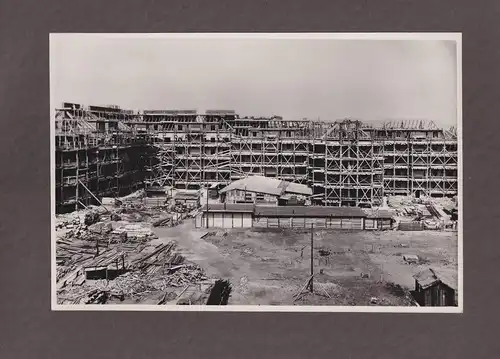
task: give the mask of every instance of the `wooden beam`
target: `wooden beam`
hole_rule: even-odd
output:
[[[90,194],[106,211],[107,212],[109,213],[109,211],[95,195],[79,180],[78,181]]]

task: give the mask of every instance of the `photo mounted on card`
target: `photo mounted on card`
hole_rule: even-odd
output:
[[[74,310],[365,312],[459,313],[463,310],[461,99],[461,35],[451,33],[337,33],[97,34],[50,34],[52,249],[52,310]]]

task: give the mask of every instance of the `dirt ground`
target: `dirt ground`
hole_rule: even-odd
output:
[[[154,228],[159,242],[176,240],[180,251],[187,259],[196,263],[205,269],[207,275],[230,280],[233,288],[229,304],[244,305],[370,305],[371,297],[377,297],[377,305],[412,305],[407,296],[407,290],[415,289],[413,275],[428,266],[435,268],[457,268],[457,234],[453,232],[430,231],[412,232],[389,231],[381,232],[314,231],[314,294],[305,294],[295,298],[310,276],[310,231],[241,229],[227,230],[227,236],[216,236],[200,238],[208,230],[194,228],[194,223],[189,220],[178,226],[170,228]],[[421,264],[406,264],[401,257],[405,254],[419,255]]]

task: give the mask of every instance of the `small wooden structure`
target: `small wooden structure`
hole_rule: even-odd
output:
[[[103,253],[97,257],[92,261],[88,263],[84,266],[85,276],[86,279],[113,279],[117,276],[125,272],[126,269],[124,252],[119,251],[115,250],[110,250]]]
[[[378,209],[365,209],[367,216],[364,222],[364,229],[369,230],[388,230],[392,228],[393,220],[393,216],[392,212],[388,210]]]
[[[197,192],[179,192],[174,196],[174,200],[177,205],[198,206],[200,205],[200,194]]]

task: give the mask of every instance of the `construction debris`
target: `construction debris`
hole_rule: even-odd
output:
[[[57,217],[57,272],[58,300],[78,303],[108,303],[117,300],[151,300],[155,303],[167,303],[175,299],[179,303],[192,303],[194,289],[205,276],[202,270],[192,265],[167,234],[183,239],[182,245],[193,245],[185,252],[205,258],[205,252],[216,252],[212,245],[223,247],[216,260],[232,259],[223,265],[216,262],[219,271],[231,276],[237,266],[249,271],[260,266],[279,273],[302,272],[299,263],[309,255],[303,243],[296,243],[301,253],[290,251],[297,228],[288,236],[281,233],[272,248],[267,241],[251,241],[244,237],[244,242],[231,244],[233,234],[212,232],[202,236],[213,243],[189,242],[200,234],[162,228],[177,226],[187,218],[198,215],[201,202],[207,206],[205,225],[209,226],[208,202],[222,200],[221,188],[231,180],[257,174],[288,181],[296,186],[306,184],[315,188],[307,202],[293,193],[279,197],[281,204],[311,204],[315,206],[297,206],[309,215],[318,207],[366,207],[374,214],[382,207],[390,207],[390,219],[385,217],[380,221],[371,215],[360,221],[326,219],[308,224],[339,229],[366,229],[365,224],[372,230],[389,229],[420,231],[453,229],[458,215],[456,200],[430,198],[452,196],[458,193],[458,154],[456,130],[439,129],[432,123],[420,121],[386,123],[376,127],[351,119],[329,122],[304,120],[292,121],[275,116],[268,118],[241,117],[232,111],[198,113],[178,111],[128,111],[115,107],[103,107],[66,103],[55,111],[56,213],[75,212]],[[328,248],[324,241],[321,250],[311,245],[311,262],[321,266],[319,278],[332,278],[335,271],[348,278],[351,288],[363,287],[367,290],[356,297],[364,304],[373,297],[384,299],[379,293],[369,292],[380,276],[374,265],[386,245],[375,238],[370,250],[355,248]],[[220,298],[212,300],[214,305],[227,301],[230,284],[219,281],[217,285]],[[266,227],[295,225],[293,218],[285,223],[278,217],[276,221],[265,220]],[[247,185],[239,189],[247,202]],[[410,234],[397,232],[396,241]],[[419,253],[416,242],[411,242],[414,253]],[[400,262],[400,256],[391,252],[392,259]],[[290,279],[294,287],[303,279]],[[236,224],[232,215],[231,229]],[[223,215],[222,223],[229,223]]]
[[[165,218],[161,218],[152,223],[153,227],[162,227],[167,226],[170,222],[171,224],[172,220],[171,217],[167,217]]]
[[[415,264],[419,262],[419,257],[415,255],[403,255],[402,257],[405,262],[409,264]]]
[[[456,228],[457,217],[452,215],[456,212],[456,201],[448,198],[431,198],[429,197],[417,198],[409,196],[390,196],[388,199],[388,206],[394,210],[396,214],[396,228],[403,231],[439,230]]]
[[[99,220],[100,215],[98,212],[94,211],[87,211],[89,212],[85,213],[84,222],[85,225],[89,226],[95,223]]]
[[[200,267],[186,261],[182,255],[176,251],[177,246],[174,241],[156,244],[151,241],[156,237],[150,227],[174,226],[181,222],[189,214],[171,212],[157,219],[159,210],[143,204],[144,190],[113,202],[115,206],[107,211],[99,207],[92,207],[65,215],[58,216],[56,220],[57,236],[56,247],[58,300],[63,303],[92,304],[102,304],[129,299],[140,301],[151,295],[162,292],[166,302],[169,296],[176,297],[175,292],[188,285],[204,282],[208,279]]]
[[[98,234],[107,234],[113,231],[113,227],[111,223],[99,222],[89,225],[88,230],[91,232]]]

